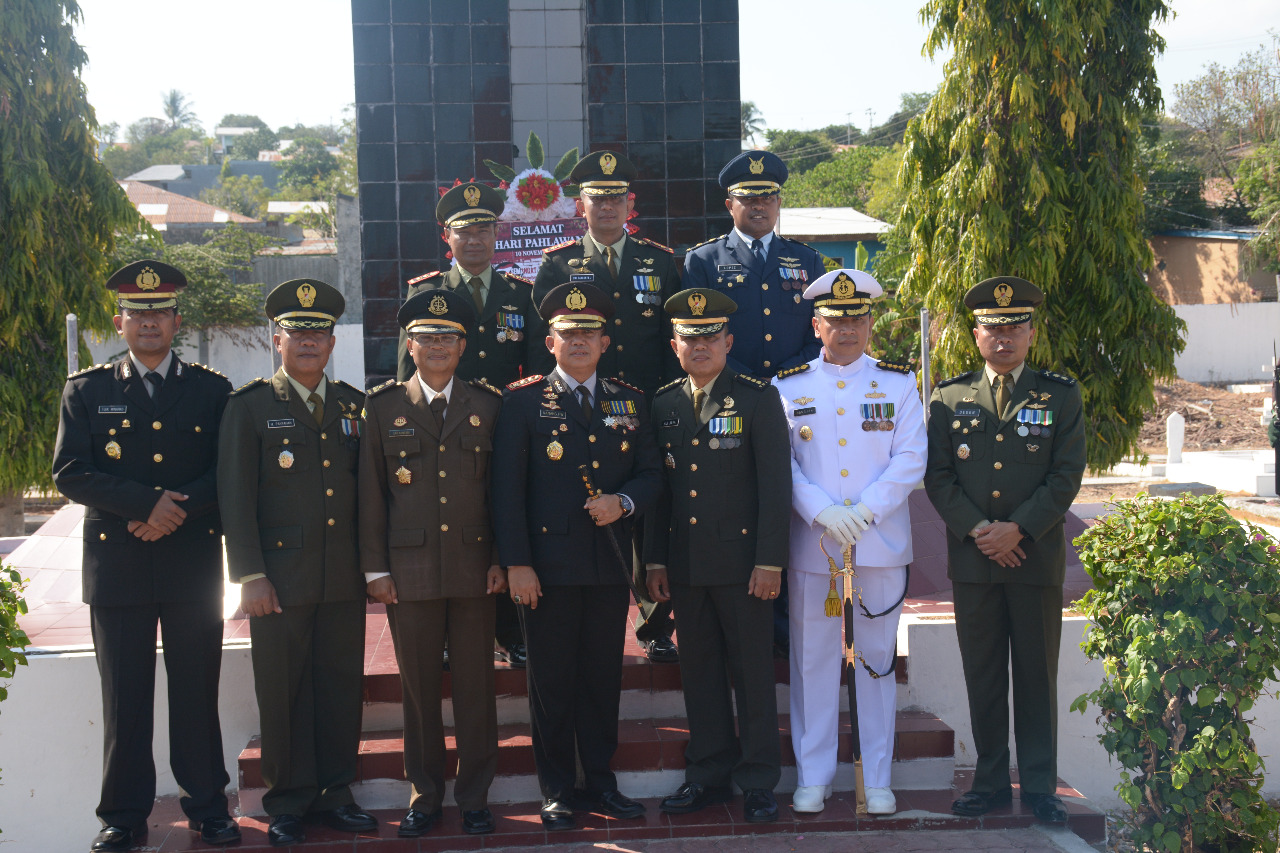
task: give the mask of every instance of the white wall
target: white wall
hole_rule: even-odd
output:
[[[1265,303],[1183,305],[1173,306],[1177,315],[1187,323],[1186,348],[1175,360],[1178,375],[1183,379],[1196,382],[1267,382],[1271,381],[1272,347],[1273,341],[1280,348],[1280,303]]]
[[[260,328],[244,330],[249,343],[242,343],[225,336],[215,337],[210,343],[207,361],[198,358],[193,335],[191,345],[180,348],[179,355],[185,361],[201,362],[227,375],[235,388],[254,378],[271,376],[277,370],[269,326],[264,323]],[[334,331],[337,339],[327,372],[329,376],[342,380],[362,390],[365,385],[363,326],[358,323],[338,324]],[[100,342],[89,335],[87,339],[95,364],[119,358],[126,348],[120,336],[114,335]]]

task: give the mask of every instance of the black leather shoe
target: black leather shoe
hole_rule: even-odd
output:
[[[282,814],[273,817],[270,822],[267,834],[269,843],[273,846],[286,846],[296,844],[306,840],[301,819],[297,816],[290,814]]]
[[[656,663],[676,663],[679,659],[678,649],[673,641],[665,636],[649,641],[646,645],[646,655],[649,661]]]
[[[325,825],[336,830],[351,832],[362,832],[374,830],[377,826],[377,821],[375,817],[364,811],[357,805],[353,803],[320,813],[320,818]]]
[[[563,800],[552,798],[545,800],[540,810],[540,819],[545,829],[549,831],[569,830],[575,828],[576,824],[571,806]]]
[[[682,814],[693,813],[713,804],[727,802],[732,796],[731,789],[726,786],[704,786],[697,783],[686,782],[680,786],[676,793],[664,798],[660,804],[660,811],[670,814]]]
[[[513,643],[498,651],[498,655],[500,659],[508,663],[511,667],[522,669],[526,667],[527,661],[527,652],[524,643]]]
[[[112,851],[126,851],[146,838],[146,829],[136,831],[128,827],[106,826],[95,836],[90,848],[93,853],[112,853]]]
[[[646,808],[642,803],[622,795],[619,791],[613,790],[594,796],[588,795],[580,797],[584,804],[582,809],[624,819],[641,817],[645,814]]]
[[[772,791],[767,789],[746,789],[744,793],[744,817],[747,822],[771,822],[778,820],[778,807],[776,799]]]
[[[442,812],[438,810],[428,814],[415,809],[410,808],[400,823],[397,834],[401,837],[417,837],[426,833],[442,819]]]
[[[993,808],[1010,804],[1012,800],[1012,788],[1006,788],[996,792],[969,791],[953,802],[951,808],[952,813],[961,816],[979,816],[987,813]]]
[[[464,832],[468,834],[481,834],[490,833],[495,830],[495,822],[493,814],[488,808],[477,810],[463,810],[462,815],[462,823]]]
[[[1042,794],[1022,792],[1020,798],[1023,804],[1029,806],[1037,820],[1048,823],[1065,823],[1068,817],[1067,810],[1059,797],[1054,794]]]
[[[207,818],[200,821],[190,820],[189,825],[190,829],[199,832],[201,841],[206,844],[213,845],[220,845],[233,843],[241,841],[241,834],[236,821],[229,816],[223,816]]]

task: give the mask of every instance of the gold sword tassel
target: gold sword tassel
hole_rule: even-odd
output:
[[[824,603],[824,612],[826,617],[840,618],[843,612],[841,600],[837,591],[837,578],[840,572],[834,560],[826,550],[823,544],[824,531],[820,536],[818,544],[829,564],[830,572],[830,582],[828,594]]]

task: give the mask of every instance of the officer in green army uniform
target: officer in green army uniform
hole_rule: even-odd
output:
[[[266,298],[266,314],[275,324],[274,342],[283,366],[270,380],[258,378],[233,392],[224,412],[219,442],[218,497],[224,523],[230,580],[242,584],[241,606],[250,619],[255,686],[261,720],[262,774],[268,788],[262,804],[271,819],[267,839],[276,847],[304,840],[302,817],[314,813],[329,827],[354,833],[375,829],[377,820],[356,805],[349,787],[356,777],[361,720],[364,643],[365,584],[359,565],[356,512],[358,456],[364,393],[324,374],[335,343],[333,328],[345,305],[341,292],[321,281],[301,278],[278,285]]]
[[[534,285],[533,298],[538,305],[553,288],[564,283],[590,284],[604,292],[613,302],[613,316],[606,330],[612,344],[599,359],[599,374],[616,377],[640,389],[649,404],[657,387],[681,374],[670,345],[671,327],[663,305],[680,287],[680,274],[671,249],[653,241],[628,235],[625,226],[634,204],[629,197],[630,182],[637,178],[637,169],[624,155],[609,151],[597,151],[580,158],[569,177],[581,189],[580,208],[589,228],[587,235],[547,248]],[[679,654],[671,638],[674,628],[670,602],[655,602],[642,597],[639,603],[640,621],[634,632],[652,662],[676,662]],[[555,362],[546,349],[531,348],[530,373],[549,374]],[[636,559],[634,569],[637,589],[646,589],[644,563]],[[643,519],[635,525],[637,558],[642,549]],[[544,324],[536,337],[542,341],[548,333]]]
[[[928,461],[924,481],[928,496],[947,526],[949,575],[952,581],[957,632],[968,694],[977,763],[971,790],[952,804],[953,813],[972,817],[1011,802],[1008,738],[1009,665],[1012,661],[1015,736],[1022,802],[1043,822],[1065,822],[1066,810],[1056,794],[1057,673],[1066,546],[1063,519],[1079,489],[1087,458],[1081,396],[1076,380],[1047,370],[1035,370],[1024,362],[1035,335],[1031,314],[1044,300],[1040,289],[1020,278],[998,276],[973,286],[963,301],[975,314],[974,336],[986,366],[939,383],[931,398],[928,426]]]

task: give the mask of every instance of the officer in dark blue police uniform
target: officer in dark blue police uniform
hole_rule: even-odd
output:
[[[806,244],[774,234],[780,211],[780,191],[789,174],[786,165],[775,153],[756,150],[742,152],[723,168],[717,181],[727,192],[726,207],[735,222],[733,231],[690,249],[685,258],[684,286],[722,290],[739,306],[729,320],[729,331],[736,341],[727,365],[736,372],[763,378],[816,358],[821,345],[811,331],[812,303],[801,296],[807,286],[825,272],[821,255]]]
[[[535,762],[544,800],[540,816],[547,830],[572,829],[574,808],[627,818],[642,816],[645,806],[620,794],[610,763],[617,746],[622,660],[629,602],[631,528],[636,517],[654,504],[660,484],[660,466],[643,394],[621,381],[598,376],[597,365],[610,340],[605,331],[614,311],[610,297],[588,283],[567,283],[552,289],[538,307],[552,332],[545,340],[557,363],[547,376],[534,375],[508,386],[493,439],[491,495],[499,557],[508,574],[509,594],[525,618],[530,711]],[[576,755],[584,772],[585,790],[575,790]],[[588,497],[584,472],[598,496]]]
[[[216,495],[216,458],[220,421],[232,386],[224,376],[202,366],[183,362],[170,348],[181,323],[176,296],[187,282],[181,270],[149,259],[119,269],[106,284],[119,295],[115,325],[130,350],[117,363],[93,366],[68,378],[63,394],[53,469],[54,483],[68,498],[84,505],[83,596],[89,610],[103,697],[104,747],[103,778],[97,814],[104,826],[90,847],[95,851],[126,850],[145,838],[156,791],[152,739],[157,622],[163,638],[170,711],[170,765],[181,789],[180,806],[207,844],[238,842],[241,833],[229,815],[224,789],[230,779],[224,764],[217,705],[221,655],[223,584],[220,525]]]

